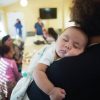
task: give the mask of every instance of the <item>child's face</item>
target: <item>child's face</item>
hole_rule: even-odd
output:
[[[11,49],[5,56],[10,59],[12,59],[14,54],[13,53]]]
[[[74,56],[78,55],[83,52],[87,43],[87,39],[83,33],[79,30],[74,28],[69,28],[65,30],[58,39],[56,43],[56,52],[58,56],[62,58],[63,57],[70,56]]]
[[[13,42],[13,41],[10,37],[6,40],[5,45],[9,46],[12,46]]]

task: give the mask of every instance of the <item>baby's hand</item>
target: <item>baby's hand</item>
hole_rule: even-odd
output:
[[[50,100],[63,100],[65,97],[66,93],[64,89],[57,87],[55,87],[49,94]]]

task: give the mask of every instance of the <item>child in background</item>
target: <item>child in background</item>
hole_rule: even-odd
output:
[[[64,99],[64,98],[66,94],[64,90],[65,89],[63,89],[59,87],[55,87],[48,79],[45,73],[47,68],[53,61],[58,60],[64,57],[72,56],[76,56],[84,52],[85,49],[87,45],[88,41],[88,39],[84,32],[81,28],[76,26],[71,26],[73,27],[69,27],[66,29],[64,31],[58,38],[56,42],[56,43],[46,46],[43,48],[37,53],[32,57],[29,67],[26,77],[22,78],[18,83],[14,89],[12,93],[11,100],[17,100],[18,97],[23,99],[24,96],[26,92],[27,88],[31,82],[32,80],[32,72],[33,74],[33,79],[36,83],[39,88],[50,97],[51,100],[60,100]],[[16,91],[20,89],[20,91],[16,92]]]
[[[13,52],[12,52],[10,47],[5,45],[1,45],[3,46],[0,46],[0,84],[2,84],[3,90],[2,92],[5,92],[3,94],[6,96],[3,98],[7,98],[5,99],[10,100],[10,97],[12,90],[16,84],[19,79],[20,79],[21,75],[18,71],[16,63],[12,58],[13,58]]]
[[[2,40],[2,45],[6,45],[10,47],[13,53],[13,57],[16,62],[19,72],[21,72],[22,66],[23,51],[22,48],[19,48],[21,47],[13,43],[13,41],[11,37],[9,36],[11,35],[7,35],[3,37]]]

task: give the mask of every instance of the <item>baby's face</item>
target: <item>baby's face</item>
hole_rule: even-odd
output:
[[[62,58],[62,57],[71,56],[75,56],[81,54],[84,50],[87,43],[87,39],[85,35],[84,36],[84,32],[83,34],[80,30],[73,28],[69,28],[65,30],[58,39],[56,43],[56,52],[58,56]]]

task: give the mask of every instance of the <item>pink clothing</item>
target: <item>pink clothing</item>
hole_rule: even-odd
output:
[[[0,81],[5,82],[6,81],[7,82],[12,81],[10,82],[15,82],[16,83],[19,79],[21,76],[21,75],[18,71],[18,69],[16,63],[13,59],[9,59],[1,57],[0,60]]]

